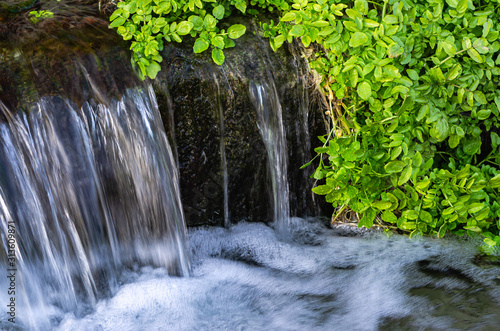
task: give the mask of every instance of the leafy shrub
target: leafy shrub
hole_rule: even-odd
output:
[[[219,30],[216,23],[236,8],[243,13],[256,14],[256,7],[278,12],[279,20],[261,24],[264,32],[274,50],[297,38],[306,47],[313,45],[318,50],[310,60],[310,68],[321,76],[321,88],[332,104],[336,97],[342,108],[330,107],[333,127],[330,133],[321,138],[323,145],[316,149],[320,163],[312,177],[325,182],[313,189],[341,212],[348,208],[360,215],[359,226],[371,227],[375,221],[380,220],[412,234],[433,234],[441,237],[448,233],[481,233],[490,247],[500,243],[500,180],[499,125],[500,91],[497,87],[500,74],[500,31],[500,6],[494,0],[435,0],[421,1],[399,0],[311,0],[278,0],[224,1],[220,3],[180,0],[133,0],[121,4],[111,18],[112,24],[125,39],[133,40],[131,48],[143,75],[154,77],[158,71],[163,40],[180,42],[182,35],[190,34],[197,38],[193,50],[199,52],[211,47],[213,60],[220,65],[223,61],[222,48],[234,46],[233,40],[245,32],[244,27],[234,26],[227,31]]]
[[[427,1],[371,1],[359,0],[342,3],[319,0],[313,3],[305,1],[284,14],[279,23],[268,28],[267,32],[277,47],[292,36],[301,39],[305,45],[315,41],[324,49],[310,65],[323,77],[322,86],[326,92],[342,100],[343,135],[337,134],[340,125],[334,127],[329,139],[322,137],[324,145],[316,150],[322,157],[313,178],[325,180],[325,184],[313,188],[314,193],[322,195],[340,211],[347,207],[360,214],[359,226],[371,227],[377,217],[412,234],[435,234],[441,237],[448,231],[460,234],[470,231],[484,234],[486,244],[493,246],[500,242],[500,198],[497,191],[500,186],[499,122],[500,94],[498,87],[500,71],[499,42],[500,12],[496,1],[439,0]]]
[[[211,47],[213,61],[220,65],[224,62],[223,48],[235,47],[234,40],[245,34],[246,26],[239,24],[233,25],[226,30],[218,28],[217,23],[231,12],[232,5],[244,13],[247,9],[244,1],[233,1],[217,4],[214,0],[210,1],[192,0],[128,0],[117,5],[118,9],[110,17],[111,22],[110,27],[117,28],[117,32],[126,40],[132,40],[131,48],[134,62],[138,65],[142,79],[146,76],[154,79],[161,68],[159,64],[162,60],[159,52],[164,48],[164,41],[169,42],[175,41],[180,43],[186,34],[197,38],[194,45],[194,53],[200,53]]]

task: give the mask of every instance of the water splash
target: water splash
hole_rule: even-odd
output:
[[[18,295],[21,324],[31,329],[46,328],[54,322],[49,319],[54,308],[81,314],[93,306],[98,298],[116,291],[116,278],[122,266],[134,263],[163,266],[172,274],[189,275],[190,265],[185,246],[185,227],[179,192],[177,168],[162,125],[152,87],[141,89],[129,89],[120,100],[113,100],[107,105],[88,100],[81,107],[60,97],[45,96],[41,98],[28,113],[19,113],[8,122],[0,124],[0,216],[2,241],[4,245],[0,251],[3,262],[7,259],[7,224],[14,221],[17,232],[19,279]]]
[[[266,148],[268,159],[268,164],[272,183],[273,201],[273,217],[277,234],[284,239],[290,238],[289,229],[290,210],[289,203],[289,191],[287,173],[287,150],[286,137],[283,124],[281,106],[274,82],[271,78],[270,83],[261,85],[252,82],[250,85],[250,97],[257,113],[257,124]]]

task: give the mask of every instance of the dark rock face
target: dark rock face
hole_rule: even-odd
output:
[[[311,147],[318,145],[316,136],[325,134],[325,120],[320,106],[308,100],[310,93],[305,62],[295,46],[283,47],[277,54],[272,51],[267,40],[256,36],[257,24],[249,18],[235,18],[232,23],[244,23],[248,28],[246,35],[236,41],[236,48],[225,50],[226,60],[222,67],[213,64],[208,51],[198,55],[192,53],[192,40],[182,44],[169,44],[163,52],[163,70],[153,82],[165,126],[179,163],[182,200],[188,225],[209,224],[220,224],[224,223],[226,202],[230,220],[271,221],[273,213],[271,181],[269,175],[266,150],[257,125],[257,116],[249,95],[250,83],[276,86],[282,108],[288,148],[288,174],[291,215],[296,216],[327,214],[314,200],[311,190],[313,181],[309,178],[314,168],[298,169],[315,155]],[[108,21],[101,13],[112,6],[112,1],[102,1],[100,14],[97,1],[92,0],[36,1],[7,1],[16,5],[15,9],[4,7],[0,19],[0,121],[5,121],[17,110],[28,110],[41,95],[63,96],[78,105],[88,100],[91,93],[96,102],[108,103],[111,99],[120,97],[128,87],[136,86],[141,83],[131,73],[129,47],[114,31],[108,29]],[[50,10],[54,11],[54,17],[45,19],[35,24],[30,21],[29,10]]]
[[[240,19],[248,27],[246,35],[237,40],[235,48],[224,51],[226,58],[224,65],[219,67],[212,63],[209,52],[197,55],[192,53],[192,44],[182,45],[168,45],[164,52],[163,69],[153,83],[166,129],[175,148],[180,168],[181,194],[188,225],[211,224],[224,224],[224,167],[227,171],[228,207],[231,221],[272,221],[271,184],[269,176],[266,151],[257,124],[257,116],[249,95],[249,83],[266,84],[275,83],[282,108],[288,148],[288,175],[290,190],[291,216],[320,215],[322,207],[315,201],[311,191],[313,180],[309,178],[314,168],[299,169],[301,165],[309,161],[314,155],[312,148],[318,146],[317,136],[326,134],[325,122],[320,105],[310,102],[306,64],[295,46],[284,47],[274,54],[267,41],[252,32],[259,30],[251,19]]]
[[[31,103],[35,102],[40,96],[57,95],[70,99],[79,105],[97,95],[99,102],[107,103],[113,98],[120,98],[128,87],[136,86],[141,83],[136,76],[131,74],[130,56],[127,44],[113,31],[108,29],[109,21],[100,15],[97,2],[92,0],[70,0],[58,2],[52,0],[41,3],[37,1],[19,1],[18,11],[12,9],[9,16],[0,16],[0,121],[7,119],[6,110],[11,112],[29,109]],[[30,8],[36,10],[53,10],[54,17],[45,19],[35,24],[30,19],[29,12]],[[18,2],[12,1],[12,6]]]

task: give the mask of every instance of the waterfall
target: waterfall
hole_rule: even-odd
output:
[[[283,124],[281,104],[273,80],[270,78],[270,83],[262,85],[256,84],[252,82],[250,85],[250,97],[257,113],[257,124],[265,146],[268,158],[268,163],[272,186],[273,214],[273,218],[278,236],[285,239],[290,236],[289,227],[290,217],[289,194],[287,163],[287,150],[286,137]]]
[[[98,298],[116,291],[118,273],[123,266],[152,264],[165,267],[172,274],[189,275],[190,267],[185,245],[185,223],[180,199],[177,168],[162,124],[152,87],[128,89],[121,99],[112,99],[108,104],[86,101],[80,106],[59,96],[42,96],[28,112],[19,112],[14,116],[3,106],[9,120],[0,124],[0,230],[3,245],[0,251],[1,261],[6,264],[8,253],[9,224],[15,225],[16,258],[18,278],[16,296],[21,324],[32,329],[49,327],[50,310],[57,309],[82,313],[94,304]],[[2,297],[4,303],[9,299]]]

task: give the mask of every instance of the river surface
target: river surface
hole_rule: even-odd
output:
[[[132,267],[121,274],[119,289],[113,297],[98,301],[94,311],[82,317],[55,311],[55,319],[62,319],[57,330],[357,330],[495,330],[500,326],[500,267],[482,263],[476,258],[477,250],[472,239],[411,239],[396,235],[389,237],[381,233],[358,234],[354,231],[329,229],[319,221],[291,218],[293,242],[289,243],[277,240],[274,229],[260,223],[240,223],[228,230],[221,228],[199,228],[189,230],[189,242],[193,268],[191,277],[170,277],[164,268]]]

